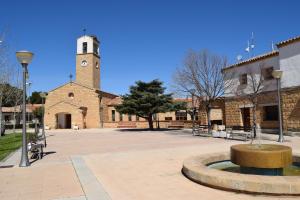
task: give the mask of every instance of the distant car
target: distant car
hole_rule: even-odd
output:
[[[4,136],[5,132],[5,122],[2,122],[1,125],[1,136]]]

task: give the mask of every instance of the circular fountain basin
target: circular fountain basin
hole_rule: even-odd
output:
[[[209,154],[196,156],[188,158],[184,161],[182,171],[184,175],[195,182],[208,186],[215,188],[233,191],[261,194],[278,195],[300,195],[300,176],[276,176],[254,175],[235,173],[218,169],[215,169],[208,166],[213,164],[222,161],[230,160],[230,153],[218,153],[216,154]],[[300,163],[300,155],[293,155],[292,161],[296,163]]]
[[[236,164],[242,166],[246,167],[267,168],[284,168],[292,163],[292,149],[288,146],[272,144],[260,144],[262,145],[254,144],[240,144],[231,146],[231,161]]]
[[[251,174],[266,175],[283,176],[283,168],[284,168],[292,164],[292,149],[288,146],[272,144],[239,144],[231,146],[231,162],[237,165],[241,166],[241,173]]]

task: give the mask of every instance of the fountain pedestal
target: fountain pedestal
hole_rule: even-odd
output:
[[[235,164],[240,166],[240,172],[246,174],[269,175],[283,175],[283,168],[288,166],[288,165],[292,164],[292,150],[289,146],[270,144],[260,144],[262,145],[254,144],[240,144],[231,146],[231,162]]]

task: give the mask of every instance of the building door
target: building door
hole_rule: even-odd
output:
[[[242,119],[244,130],[245,131],[249,131],[251,129],[250,118],[250,108],[241,108]]]
[[[56,120],[57,124],[56,127],[60,129],[70,129],[71,127],[72,122],[71,118],[71,114],[65,113],[60,113],[56,114]]]
[[[71,129],[71,114],[66,114],[65,117],[66,117],[66,121],[65,128],[67,129]]]

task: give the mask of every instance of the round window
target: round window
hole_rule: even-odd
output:
[[[74,93],[72,92],[71,91],[68,95],[69,98],[73,99],[74,97]]]

